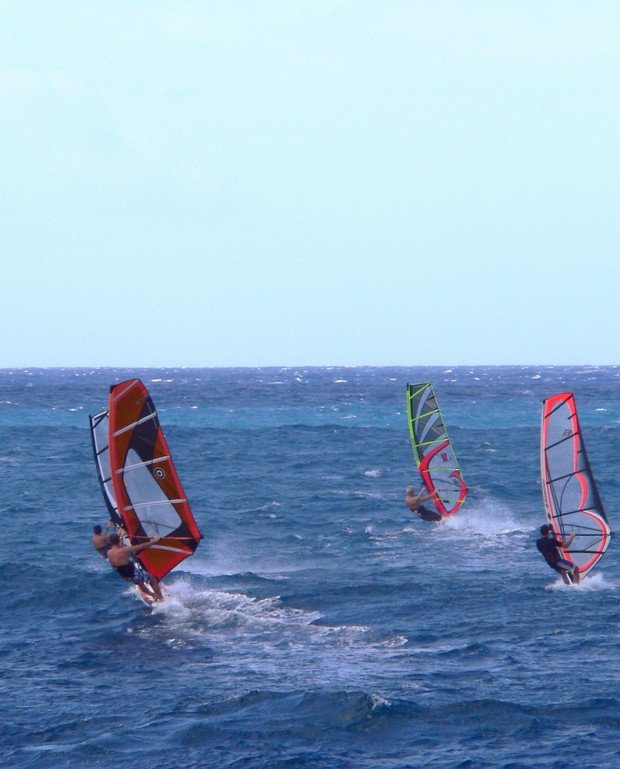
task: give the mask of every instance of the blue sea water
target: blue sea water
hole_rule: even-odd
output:
[[[476,367],[472,368],[60,369],[4,370],[0,372],[0,471],[2,494],[0,685],[0,754],[4,768],[111,767],[258,769],[400,769],[406,767],[525,769],[586,769],[619,766],[618,601],[620,552],[617,540],[583,586],[566,588],[535,551],[536,530],[545,521],[540,489],[538,440],[541,399],[558,391],[575,392],[585,441],[612,528],[618,527],[620,507],[620,367]],[[90,547],[92,524],[107,520],[92,459],[87,416],[105,407],[109,384],[138,375],[151,391],[186,491],[205,537],[196,553],[167,578],[169,601],[149,610]],[[417,481],[407,430],[404,393],[406,382],[432,380],[471,494],[458,516],[437,524],[414,520],[403,504],[405,484]]]

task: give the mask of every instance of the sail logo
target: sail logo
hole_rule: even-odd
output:
[[[441,453],[441,458],[444,463],[448,461],[448,455],[446,452],[442,452],[444,453]]]
[[[163,480],[165,477],[165,472],[162,468],[157,468],[154,470],[154,474],[159,480]]]

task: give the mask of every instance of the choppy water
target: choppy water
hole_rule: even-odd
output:
[[[588,452],[613,528],[617,528],[620,488],[617,460],[620,447],[619,368],[380,368],[175,370],[20,370],[0,372],[0,466],[3,533],[0,555],[2,634],[0,638],[0,740],[3,767],[98,767],[303,769],[434,767],[586,769],[617,766],[620,747],[618,605],[620,557],[616,540],[592,577],[578,588],[564,588],[533,548],[537,529],[544,519],[538,473],[538,432],[541,399],[564,389],[575,391]],[[106,520],[92,459],[87,416],[105,405],[109,383],[140,375],[151,391],[187,493],[205,536],[197,553],[168,578],[170,600],[153,612],[145,607],[89,546],[92,524]],[[435,525],[412,519],[402,502],[405,485],[416,478],[408,439],[404,393],[406,381],[433,380],[471,494],[457,517]]]

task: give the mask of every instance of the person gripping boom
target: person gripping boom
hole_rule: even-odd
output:
[[[137,562],[131,559],[132,555],[151,547],[161,540],[160,536],[153,537],[141,545],[129,546],[120,545],[120,536],[114,532],[109,538],[111,546],[107,556],[111,565],[123,578],[136,584],[155,600],[163,601],[163,595],[157,579],[150,574]]]
[[[571,533],[565,540],[552,536],[553,530],[550,525],[546,524],[541,526],[539,531],[542,536],[536,541],[536,546],[538,550],[543,556],[549,566],[560,574],[565,584],[578,584],[580,581],[580,576],[579,567],[563,557],[563,551],[567,549],[573,541],[575,534]]]
[[[406,486],[406,492],[405,503],[411,512],[420,516],[423,520],[430,521],[439,521],[443,517],[437,512],[429,510],[422,505],[425,502],[438,496],[436,491],[430,494],[424,494],[422,491],[416,495],[413,486]]]

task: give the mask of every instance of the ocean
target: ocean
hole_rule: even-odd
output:
[[[539,476],[539,429],[541,400],[564,389],[575,392],[585,443],[612,529],[618,527],[620,504],[620,367],[543,367],[171,369],[5,369],[0,372],[1,581],[0,694],[0,758],[4,769],[107,767],[255,769],[485,769],[590,769],[620,765],[619,617],[620,551],[617,540],[581,587],[565,587],[535,549],[538,527],[545,521]],[[164,580],[170,600],[152,611],[91,547],[92,526],[107,521],[92,454],[87,416],[105,408],[110,383],[141,377],[153,397],[179,473],[204,537],[197,551]],[[405,384],[432,381],[470,493],[460,513],[438,524],[414,519],[403,503],[405,485],[418,482],[407,432]]]

